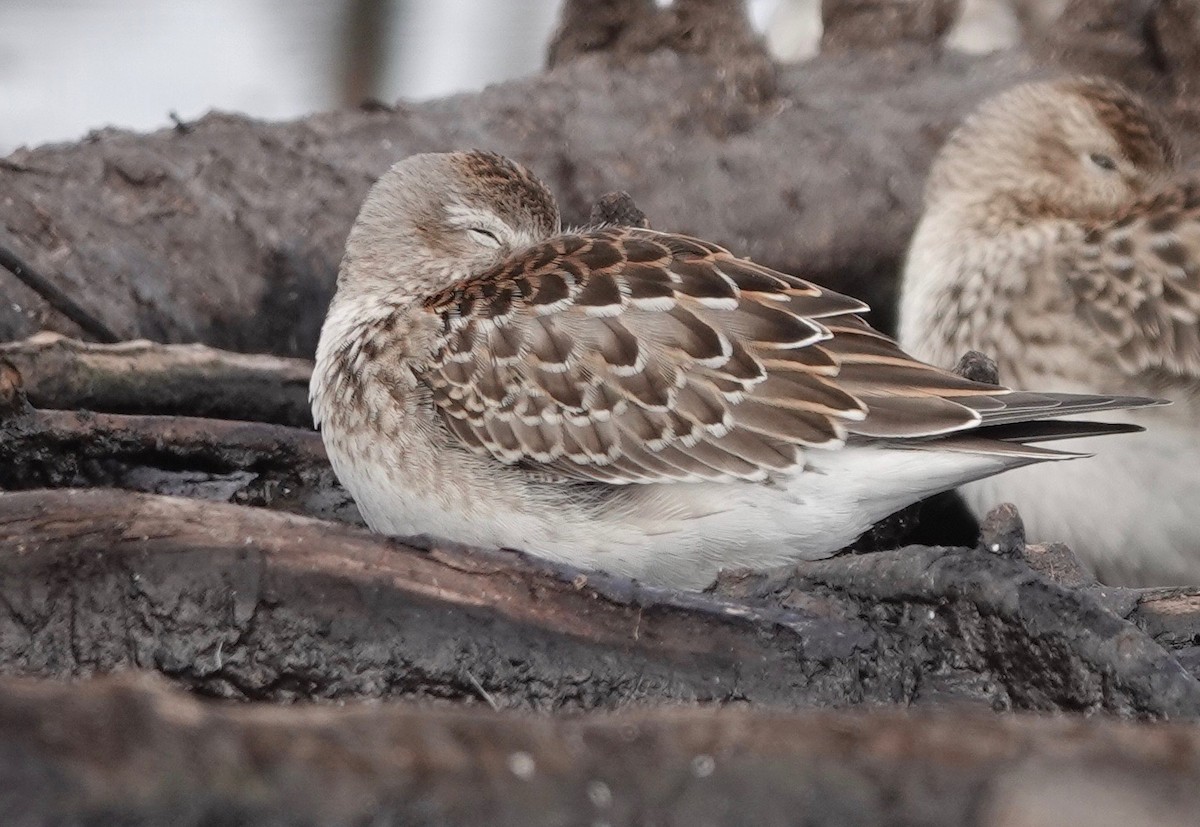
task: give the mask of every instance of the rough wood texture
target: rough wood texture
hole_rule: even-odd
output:
[[[24,410],[0,419],[0,490],[16,491],[40,488],[82,488],[112,486],[130,490],[245,504],[361,524],[356,505],[335,480],[318,433],[267,424],[168,416],[133,416],[67,411]]]
[[[393,699],[424,702],[349,709],[208,705],[147,682],[0,683],[0,819],[9,824],[442,824],[469,823],[744,824],[1189,824],[1200,807],[1196,726],[1129,725],[1110,718],[1200,718],[1200,594],[1193,590],[1136,591],[1096,587],[1062,547],[1026,547],[1017,515],[1001,509],[985,521],[981,549],[914,548],[843,557],[767,574],[727,573],[711,595],[679,594],[551,566],[508,552],[392,542],[345,524],[358,516],[332,476],[315,433],[271,425],[143,414],[199,413],[307,425],[302,363],[138,344],[106,349],[43,339],[9,345],[0,365],[0,526],[0,674],[75,679],[131,668],[156,672],[199,694],[259,701]],[[220,114],[148,136],[105,130],[78,144],[19,151],[0,161],[0,243],[20,252],[86,311],[124,335],[291,355],[311,354],[348,226],[368,185],[390,162],[411,152],[482,146],[528,162],[559,194],[568,222],[583,221],[598,194],[624,188],[657,227],[704,235],[764,262],[872,300],[887,327],[897,264],[917,212],[925,166],[948,131],[979,98],[1019,80],[1073,66],[1107,70],[1155,94],[1182,124],[1198,124],[1194,0],[1072,3],[1029,53],[971,59],[938,52],[950,0],[828,0],[828,53],[800,67],[771,66],[732,0],[679,0],[667,11],[640,0],[571,1],[546,74],[444,101],[339,112],[276,125]],[[1,273],[0,339],[72,325]],[[937,709],[937,715],[783,714],[788,709],[889,704]],[[587,711],[656,706],[601,718],[496,714],[490,708]],[[1104,722],[997,716],[991,710],[1108,713]],[[908,530],[906,513],[865,540],[891,546]],[[20,371],[37,405],[106,408],[109,413],[35,410],[20,391]],[[698,702],[743,710],[667,710]]]
[[[30,403],[37,408],[133,414],[177,415],[273,423],[311,429],[312,419],[307,396],[312,363],[306,360],[236,353],[197,345],[162,345],[142,340],[110,345],[87,343],[46,332],[21,341],[0,343],[0,359],[7,359],[21,374],[22,388]]]
[[[546,179],[560,198],[568,223],[585,221],[589,203],[604,191],[627,189],[658,227],[706,236],[766,264],[813,278],[872,302],[878,325],[891,325],[895,273],[917,214],[925,169],[947,132],[978,100],[1022,79],[1069,70],[1107,71],[1153,93],[1173,88],[1178,98],[1156,97],[1192,128],[1184,143],[1195,149],[1200,110],[1196,100],[1197,47],[1185,34],[1195,24],[1197,0],[1074,2],[1031,46],[1032,53],[969,58],[929,48],[878,51],[880,26],[839,26],[836,20],[910,15],[932,39],[942,28],[949,0],[830,0],[826,11],[843,49],[796,66],[772,67],[731,0],[681,0],[665,11],[640,0],[568,3],[548,73],[442,101],[322,114],[290,123],[267,124],[224,113],[147,136],[102,129],[78,144],[19,150],[0,162],[0,243],[10,246],[93,314],[126,337],[171,342],[198,341],[235,350],[309,356],[312,352],[349,225],[368,186],[390,163],[412,152],[480,146],[513,155]],[[0,304],[0,338],[18,339],[45,327],[72,334],[79,331],[10,275],[0,274],[10,300]]]
[[[949,711],[935,717],[892,712],[783,714],[736,710],[689,709],[574,718],[434,710],[406,705],[274,709],[206,703],[175,693],[151,680],[109,680],[70,685],[12,680],[0,682],[0,806],[9,824],[138,825],[478,825],[536,827],[572,824],[784,827],[799,824],[826,827],[920,824],[929,827],[1028,827],[1035,825],[1154,827],[1192,824],[1200,805],[1200,734],[1195,727],[1166,724],[1148,726]]]
[[[980,551],[918,548],[835,559],[789,572],[728,578],[717,597],[643,588],[624,580],[560,568],[518,554],[437,546],[422,551],[349,527],[259,509],[96,489],[84,491],[37,491],[0,494],[0,547],[20,552],[0,557],[0,669],[9,674],[65,678],[129,667],[155,669],[205,694],[257,699],[397,697],[446,699],[543,710],[617,708],[636,703],[699,701],[786,708],[881,704],[973,703],[991,709],[1106,712],[1149,719],[1200,716],[1200,682],[1125,616],[1133,614],[1139,600],[1065,588],[1040,577],[1020,560]]]
[[[904,45],[937,46],[957,17],[962,0],[825,0],[822,4],[822,25],[821,52],[825,54],[883,48]]]
[[[558,193],[568,222],[585,221],[591,202],[603,192],[625,188],[659,227],[707,236],[769,265],[808,276],[873,302],[878,324],[889,325],[897,265],[914,224],[926,165],[949,130],[980,98],[1027,77],[1056,70],[1013,54],[974,59],[928,50],[891,56],[850,51],[773,71],[770,94],[755,95],[734,83],[716,48],[688,53],[678,38],[652,54],[613,62],[605,54],[577,56],[545,74],[443,101],[316,115],[297,122],[270,124],[218,113],[181,128],[143,135],[103,129],[81,143],[18,151],[0,162],[0,238],[121,335],[171,342],[197,341],[242,351],[311,355],[349,225],[369,184],[392,162],[412,152],[481,146],[511,155],[530,165]],[[0,338],[21,338],[45,326],[72,334],[73,328],[26,288],[10,282],[0,310]]]
[[[311,430],[262,423],[179,416],[144,416],[61,410],[41,410],[31,407],[21,390],[20,377],[12,366],[0,359],[0,490],[12,491],[48,487],[80,488],[114,486],[131,490],[247,504],[358,524],[362,523],[351,497],[339,486],[329,465],[319,434]],[[154,388],[154,383],[132,378],[133,387]],[[109,352],[106,347],[90,346],[79,353]]]

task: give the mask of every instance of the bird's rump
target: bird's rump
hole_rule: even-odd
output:
[[[889,338],[870,328],[857,314],[867,308],[861,302],[736,257],[719,247],[683,236],[631,228],[608,228],[558,236],[522,251],[482,275],[458,283],[424,300],[424,309],[437,317],[441,340],[430,364],[417,370],[445,424],[465,446],[479,454],[571,478],[618,483],[754,479],[802,465],[806,447],[837,447],[854,436],[919,439],[973,427],[991,410],[1003,409],[1004,389],[975,383],[910,358]]]

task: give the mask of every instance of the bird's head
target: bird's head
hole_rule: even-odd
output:
[[[982,220],[1016,224],[1056,217],[1103,219],[1113,217],[1177,165],[1176,149],[1162,120],[1132,92],[1111,80],[1096,78],[1069,78],[1021,85],[987,101],[959,127],[939,153],[930,172],[926,193],[926,209],[975,207]]]
[[[373,185],[351,230],[339,280],[339,290],[419,296],[431,293],[498,263],[514,251],[558,233],[561,225],[556,201],[546,186],[525,168],[499,155],[478,151],[413,155],[397,163]]]

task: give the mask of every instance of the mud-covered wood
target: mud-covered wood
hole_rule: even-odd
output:
[[[1059,825],[1150,827],[1192,824],[1200,806],[1200,732],[1194,726],[1018,716],[955,709],[935,716],[888,711],[782,714],[750,709],[674,709],[572,717],[438,710],[407,704],[272,708],[197,701],[150,680],[125,678],[74,684],[0,680],[0,807],[11,824],[131,825],[479,825],[538,827],[573,825],[704,827],[727,825],[841,827],[912,824],[940,827]]]
[[[6,674],[67,678],[128,667],[155,669],[202,693],[255,699],[405,697],[541,710],[620,708],[632,704],[697,701],[783,708],[972,703],[991,709],[1106,712],[1148,719],[1200,716],[1200,683],[1146,633],[1120,616],[1136,609],[1137,599],[1115,606],[1091,592],[1068,589],[1040,577],[1020,560],[980,551],[915,547],[804,565],[798,573],[728,577],[718,597],[644,588],[625,580],[556,567],[512,552],[461,549],[436,543],[424,551],[344,526],[253,508],[96,489],[0,493],[0,603],[0,667]]]
[[[219,112],[178,128],[142,135],[104,128],[78,143],[19,150],[0,162],[0,240],[121,336],[169,342],[199,342],[242,351],[311,356],[347,231],[369,184],[391,163],[413,152],[481,147],[511,155],[534,169],[558,194],[567,223],[584,221],[593,200],[604,192],[626,189],[660,228],[705,236],[773,267],[804,275],[873,303],[876,323],[890,327],[896,271],[917,215],[925,169],[948,132],[977,101],[1017,81],[1061,70],[1018,54],[971,58],[930,48],[897,54],[868,52],[862,42],[795,66],[760,66],[752,40],[719,36],[746,26],[688,24],[711,5],[718,21],[735,3],[695,0],[675,4],[673,28],[654,29],[653,52],[608,60],[613,45],[599,35],[601,54],[586,54],[587,31],[553,71],[445,100],[326,113],[291,122],[267,123]],[[0,274],[6,298],[0,305],[0,338],[19,339],[45,327],[73,335],[78,329],[8,274]],[[1143,30],[1121,29],[1113,70],[1151,87],[1162,88],[1163,71]],[[618,16],[653,3],[607,2]],[[1171,59],[1186,73],[1191,59]]]
[[[32,405],[39,408],[133,414],[177,415],[274,423],[311,429],[312,419],[307,396],[312,363],[305,360],[222,351],[201,345],[163,345],[143,340],[110,345],[90,343],[45,332],[21,341],[0,343],[0,358],[8,361],[20,372],[23,390]]]
[[[1200,808],[1196,727],[1143,722],[1200,718],[1200,592],[1107,589],[1090,580],[1064,546],[1026,546],[1017,515],[1001,509],[985,522],[979,548],[905,548],[850,555],[767,573],[726,572],[712,594],[683,594],[550,565],[510,551],[462,549],[415,537],[407,545],[354,528],[358,513],[331,473],[316,433],[267,423],[307,425],[307,362],[138,343],[108,347],[41,337],[0,347],[0,534],[0,679],[0,822],[19,824],[456,824],[713,824],[1186,824]],[[952,1],[828,0],[828,52],[800,66],[772,66],[732,0],[680,0],[667,9],[639,0],[569,3],[549,72],[447,100],[328,113],[277,125],[220,113],[147,136],[105,129],[76,144],[21,150],[0,161],[0,245],[31,264],[90,318],[126,337],[215,345],[254,353],[311,354],[349,225],[370,182],[393,161],[412,152],[480,147],[513,155],[547,178],[569,223],[584,221],[600,193],[627,190],[601,207],[715,240],[756,259],[870,300],[888,327],[898,264],[916,216],[926,166],[950,128],[981,98],[1017,81],[1074,68],[1108,71],[1151,93],[1184,127],[1198,124],[1194,1],[1072,3],[1027,52],[970,59],[938,48]],[[0,339],[79,329],[15,279],[0,271]],[[876,528],[857,550],[894,547],[910,534],[913,509]],[[384,705],[201,704],[195,695],[264,702],[390,700]],[[171,689],[144,682],[85,679],[133,669],[168,677]],[[996,716],[1033,709],[1060,717]]]
[[[0,421],[0,490],[16,491],[38,488],[85,488],[111,486],[132,490],[246,504],[354,523],[362,523],[351,497],[339,486],[328,463],[320,437],[315,432],[265,424],[182,417],[132,416],[66,411],[32,411]]]
[[[822,26],[821,51],[826,54],[849,51],[860,52],[866,49],[877,49],[904,45],[936,48],[960,12],[962,0],[824,0],[821,5]]]
[[[179,416],[111,414],[69,410],[33,409],[22,391],[21,377],[11,364],[0,360],[0,490],[15,491],[42,488],[81,488],[113,486],[131,490],[253,505],[361,525],[356,505],[335,478],[319,435],[315,431],[264,423]],[[139,377],[136,372],[122,383],[124,387],[155,388],[156,380]],[[181,378],[179,374],[172,374],[167,385]]]

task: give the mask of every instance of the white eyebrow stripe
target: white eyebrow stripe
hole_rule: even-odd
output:
[[[512,228],[494,212],[462,204],[453,204],[445,206],[445,213],[448,223],[460,229],[480,228],[510,237],[514,234]]]

